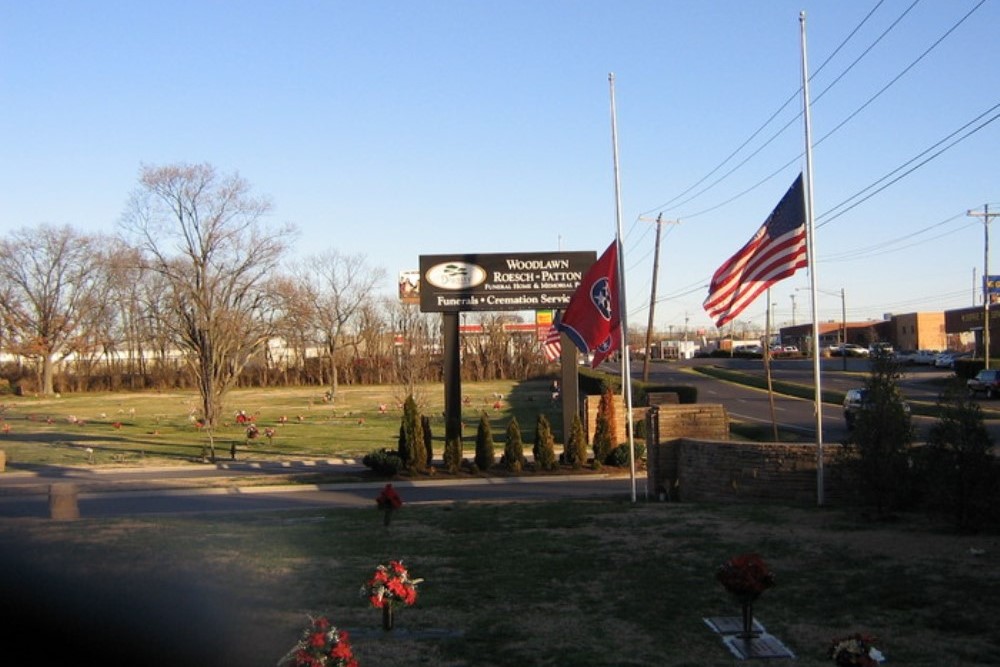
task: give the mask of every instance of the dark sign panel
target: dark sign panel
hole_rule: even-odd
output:
[[[564,309],[587,271],[596,260],[596,252],[578,252],[436,255],[420,255],[420,307],[422,312],[460,312]]]

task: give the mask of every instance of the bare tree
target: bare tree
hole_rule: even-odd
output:
[[[392,353],[394,345],[391,323],[392,296],[381,299],[367,302],[359,309],[357,327],[360,345],[364,351],[365,362],[364,367],[365,371],[360,381],[364,383],[382,384],[387,381],[392,368]]]
[[[9,336],[7,344],[10,351],[40,362],[40,392],[49,395],[54,393],[54,373],[56,365],[74,352],[88,353],[93,345],[94,327],[102,319],[108,282],[101,266],[106,247],[100,237],[80,234],[67,226],[59,228],[44,225],[37,228],[16,230],[10,238],[0,241],[0,313]]]
[[[277,323],[277,333],[285,344],[284,358],[279,361],[285,382],[289,382],[289,372],[293,375],[291,379],[294,384],[301,384],[305,376],[308,351],[314,344],[314,323],[316,319],[314,308],[315,300],[308,286],[304,281],[288,276],[279,276],[272,281],[272,289],[280,305],[280,317]]]
[[[314,308],[318,328],[330,367],[331,393],[335,398],[338,386],[338,373],[335,356],[339,346],[343,343],[350,324],[362,308],[371,298],[379,282],[385,278],[385,268],[369,266],[364,255],[346,255],[333,250],[313,256],[306,263],[306,278],[311,286],[310,290],[315,299]]]
[[[440,363],[434,364],[439,343],[438,334],[441,324],[440,314],[427,314],[421,313],[418,306],[392,301],[389,303],[395,338],[393,363],[395,379],[401,390],[397,401],[402,404],[406,396],[413,395],[419,404],[424,404],[424,398],[420,389],[420,383],[441,379]]]
[[[267,314],[271,306],[264,284],[283,256],[291,228],[269,229],[262,223],[271,206],[266,200],[253,196],[248,182],[236,174],[221,177],[208,163],[195,165],[145,166],[141,169],[139,186],[133,194],[121,225],[134,238],[147,268],[164,278],[174,318],[166,318],[175,343],[185,351],[200,393],[202,414],[209,429],[217,424],[222,413],[226,393],[234,385],[249,359],[261,350],[272,334],[272,323]]]

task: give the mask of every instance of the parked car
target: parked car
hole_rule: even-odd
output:
[[[938,352],[934,350],[917,350],[910,358],[909,363],[920,365],[934,365],[935,359]]]
[[[947,351],[940,353],[935,357],[934,366],[938,368],[944,368],[955,369],[955,360],[970,357],[969,353],[954,352],[950,351]]]
[[[881,354],[888,355],[894,355],[894,348],[890,343],[884,342],[876,342],[869,346],[869,351],[871,355]]]
[[[974,397],[978,394],[983,393],[987,399],[991,399],[995,396],[1000,395],[1000,370],[994,369],[983,369],[974,377],[967,381],[967,386],[970,396]]]
[[[843,344],[831,346],[830,351],[831,356],[866,357],[870,355],[869,350],[862,346],[856,344],[844,343]]]
[[[947,368],[951,364],[956,353],[949,351],[944,351],[935,355],[933,365],[938,368]]]
[[[868,399],[868,389],[861,388],[847,390],[843,403],[844,415],[846,424],[848,429],[853,429],[855,425],[858,413],[871,407],[871,403]],[[904,412],[909,414],[911,409],[908,403],[904,401],[902,404]]]

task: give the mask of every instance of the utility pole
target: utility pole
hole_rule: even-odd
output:
[[[982,212],[968,210],[967,215],[971,217],[983,217],[984,229],[984,259],[983,292],[984,309],[983,328],[984,361],[986,370],[990,368],[990,292],[988,287],[989,281],[989,224],[992,217],[998,217],[999,213],[989,213],[989,205],[985,204]]]
[[[650,358],[651,354],[652,334],[654,319],[654,310],[656,299],[656,291],[658,276],[661,232],[662,222],[662,212],[656,217],[656,232],[654,258],[651,291],[648,320],[645,344],[645,355],[642,378],[644,382],[648,382]]]
[[[796,321],[795,317],[796,313],[795,302],[795,294],[791,294],[790,297],[792,303],[791,320],[792,327],[796,326]]]

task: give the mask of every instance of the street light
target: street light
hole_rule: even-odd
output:
[[[838,343],[843,361],[843,370],[847,371],[847,354],[844,345],[847,341],[846,316],[846,306],[845,289],[842,288],[837,292],[816,288],[816,291],[833,296],[840,296],[842,304],[842,316],[841,327],[838,333]],[[814,353],[819,354],[818,349]],[[806,288],[795,288],[801,290]]]

